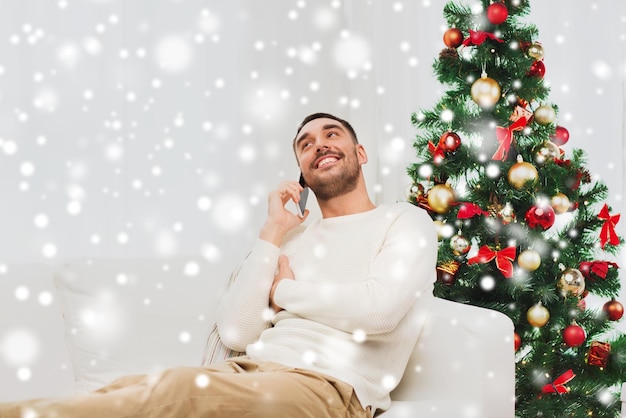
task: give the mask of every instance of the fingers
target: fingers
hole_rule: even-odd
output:
[[[278,261],[278,273],[279,279],[289,278],[292,279],[294,278],[294,274],[291,268],[290,267],[288,257],[285,255],[280,255]]]
[[[299,202],[300,198],[300,194],[303,190],[303,188],[298,182],[294,181],[284,181],[278,186],[278,190],[283,198],[283,201],[286,202],[290,197],[295,203]],[[284,198],[287,197],[287,199]]]

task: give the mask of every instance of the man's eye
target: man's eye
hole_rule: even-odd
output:
[[[336,132],[329,132],[327,135],[327,137],[334,136],[338,135],[337,134]]]

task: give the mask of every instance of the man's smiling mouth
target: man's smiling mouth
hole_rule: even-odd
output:
[[[333,163],[339,160],[339,158],[335,156],[328,156],[319,160],[317,164],[316,163],[316,168],[321,168],[325,166]]]

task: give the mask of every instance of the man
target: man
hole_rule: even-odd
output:
[[[0,405],[0,417],[242,417],[273,418],[370,417],[390,406],[389,393],[400,380],[432,300],[437,250],[437,239],[433,223],[424,211],[408,203],[374,206],[368,195],[361,166],[367,162],[367,154],[349,123],[330,114],[318,113],[306,117],[298,129],[293,145],[297,161],[307,186],[315,193],[323,218],[303,227],[308,211],[300,218],[285,207],[290,201],[298,202],[303,188],[297,181],[285,181],[269,194],[267,219],[251,252],[242,264],[221,301],[217,316],[217,328],[222,342],[229,348],[247,354],[213,366],[170,369],[157,377],[131,376],[122,378],[92,394],[67,400],[35,401],[11,405]]]

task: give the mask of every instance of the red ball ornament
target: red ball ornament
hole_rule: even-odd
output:
[[[551,206],[548,205],[532,206],[527,212],[525,216],[525,220],[528,226],[532,229],[539,227],[544,230],[546,230],[554,224],[555,220],[555,213]]]
[[[584,329],[578,325],[574,323],[574,324],[568,326],[564,329],[563,334],[563,339],[565,343],[568,347],[577,347],[582,345],[586,339],[586,335]]]
[[[518,351],[519,347],[520,348],[522,341],[520,336],[516,333],[514,333],[514,345],[515,351]]]
[[[531,66],[527,74],[530,76],[534,76],[536,77],[543,78],[545,75],[546,70],[545,65],[542,61],[535,61]]]
[[[502,3],[495,3],[490,5],[487,9],[487,17],[489,21],[493,24],[497,25],[501,24],[505,22],[508,16],[508,10],[506,6]]]
[[[557,126],[554,134],[550,136],[550,140],[554,143],[559,146],[563,145],[568,142],[569,138],[569,133],[567,129],[561,126]]]
[[[461,144],[461,140],[458,134],[451,132],[445,132],[440,138],[440,144],[444,151],[449,152],[454,152],[459,148]]]
[[[603,306],[603,310],[609,320],[614,321],[621,319],[624,313],[624,308],[622,304],[614,299],[610,301],[606,302]]]
[[[444,33],[443,38],[444,43],[447,47],[452,48],[457,48],[462,44],[463,40],[463,35],[461,31],[457,28],[450,28]]]

